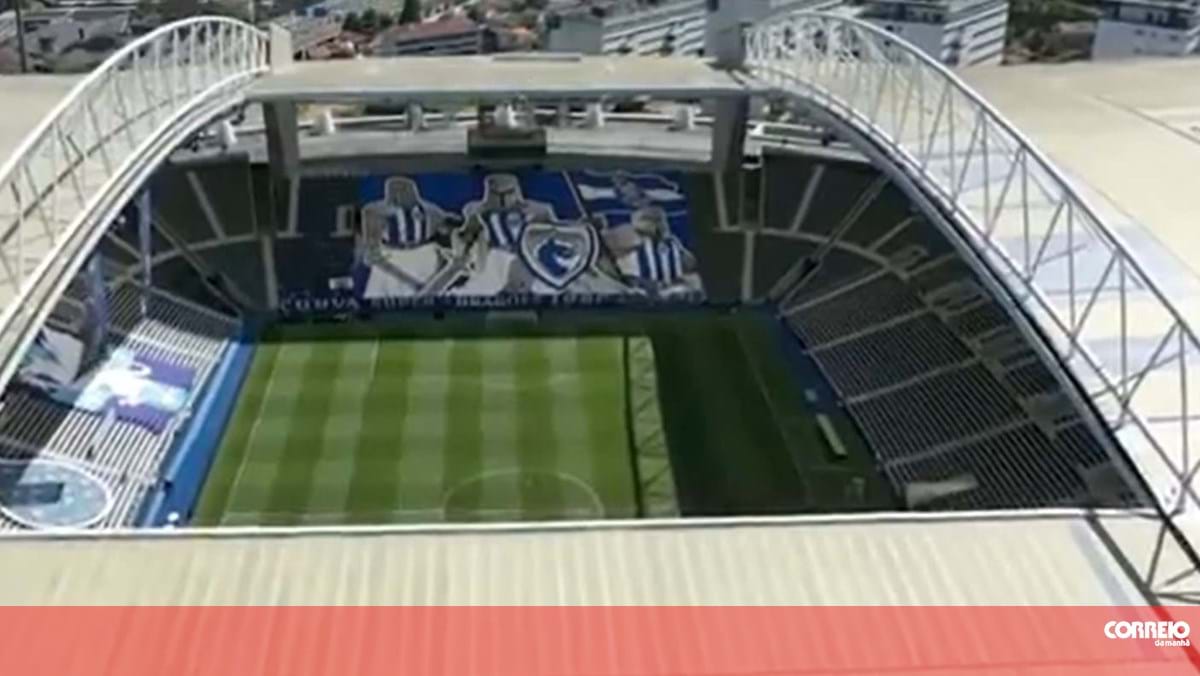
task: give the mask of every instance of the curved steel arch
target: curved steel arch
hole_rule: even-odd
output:
[[[267,34],[245,23],[222,17],[196,17],[160,27],[122,48],[76,85],[0,167],[0,387],[11,379],[21,355],[62,291],[116,213],[168,151],[210,121],[212,116],[239,103],[244,85],[268,68]]]
[[[1135,460],[1163,508],[1174,513],[1197,499],[1190,486],[1200,466],[1191,437],[1200,431],[1190,420],[1189,391],[1200,386],[1200,345],[1195,333],[1117,234],[1110,230],[1049,160],[1005,118],[948,69],[908,43],[872,25],[845,16],[800,12],[779,14],[747,29],[745,66],[756,78],[832,115],[880,148],[901,171],[914,178],[940,209],[950,215],[1020,305],[1048,338],[1049,347],[1095,400],[1103,418]]]

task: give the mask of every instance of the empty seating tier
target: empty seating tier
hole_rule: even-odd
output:
[[[895,275],[885,274],[864,282],[845,286],[807,307],[797,310],[792,318],[793,325],[798,329],[811,349],[833,340],[844,339],[846,335],[862,331],[905,314],[921,310],[922,306],[909,289]]]
[[[131,526],[146,495],[157,484],[163,464],[180,429],[188,422],[191,404],[158,426],[107,414],[94,412],[56,402],[35,388],[16,386],[9,389],[0,401],[0,457],[10,460],[65,459],[89,473],[109,488],[112,503],[97,527]],[[129,351],[146,363],[166,364],[190,375],[191,400],[201,393],[235,333],[238,324],[235,319],[175,298],[160,290],[151,290],[147,295],[131,284],[124,284],[111,293],[108,332],[103,352]],[[19,524],[0,514],[0,528],[17,528]],[[110,401],[105,410],[114,410]]]
[[[972,354],[933,314],[923,314],[866,334],[813,352],[828,376],[837,386],[843,396],[849,398],[902,383],[937,369],[958,365],[972,358]]]

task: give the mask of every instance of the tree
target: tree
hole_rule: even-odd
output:
[[[420,22],[422,17],[422,13],[421,0],[406,0],[400,16],[400,24],[408,24]]]
[[[364,31],[373,31],[377,29],[379,24],[379,19],[378,12],[373,8],[369,8],[361,15],[361,24]]]
[[[387,29],[395,25],[396,21],[395,15],[384,12],[385,13],[380,13],[379,25],[381,29]]]
[[[360,17],[357,13],[351,12],[344,17],[342,28],[344,31],[353,32],[362,32],[362,22]]]

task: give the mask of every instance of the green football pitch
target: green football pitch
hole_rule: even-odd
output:
[[[789,360],[778,322],[765,313],[754,311],[547,315],[535,321],[406,320],[401,324],[294,325],[271,328],[259,345],[192,521],[200,525],[315,525],[616,518],[687,515],[739,515],[889,509],[895,502],[852,423],[810,384],[821,379],[813,366]],[[823,416],[838,437],[837,453],[816,421]]]
[[[200,523],[239,524],[318,524],[624,517],[637,516],[636,487],[627,431],[622,339],[609,337],[418,339],[380,337],[342,340],[284,340],[264,343],[260,348],[198,511]]]

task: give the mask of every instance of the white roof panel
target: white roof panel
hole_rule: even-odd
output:
[[[0,117],[0,166],[9,160],[22,142],[83,77],[72,75],[0,75],[0,101],[4,102],[4,113]]]
[[[808,604],[973,604],[1143,604],[1145,600],[1089,523],[1079,516],[896,516],[773,519],[766,522],[681,522],[649,525],[612,524],[587,527],[507,527],[459,530],[365,529],[354,530],[165,532],[100,536],[0,538],[0,604],[429,604],[433,605]]]
[[[1195,234],[1200,213],[1196,167],[1200,167],[1200,75],[1200,59],[1160,59],[970,68],[959,74],[1075,180],[1076,186],[1110,227],[1117,231],[1195,325],[1200,323],[1200,238]]]
[[[249,98],[259,100],[295,99],[302,101],[333,101],[377,98],[397,100],[414,99],[425,102],[496,99],[509,100],[523,96],[557,98],[617,98],[649,94],[688,99],[737,95],[747,92],[747,85],[734,74],[714,68],[699,58],[612,56],[532,55],[373,58],[369,59],[301,62],[263,76],[250,87]]]

